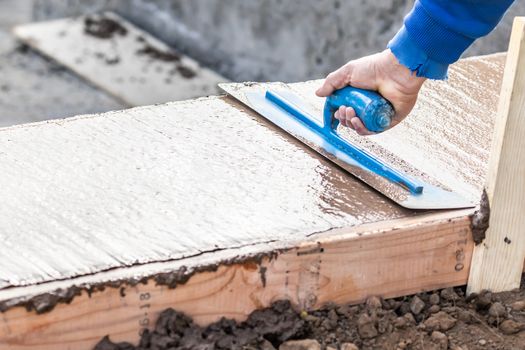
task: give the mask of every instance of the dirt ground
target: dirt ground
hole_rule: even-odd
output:
[[[430,350],[446,350],[497,349],[512,350],[525,349],[525,282],[520,289],[510,292],[495,294],[488,292],[466,297],[464,288],[452,288],[400,298],[383,300],[374,296],[361,305],[327,305],[320,310],[311,312],[293,310],[287,301],[276,302],[270,308],[254,311],[245,322],[239,323],[225,318],[204,328],[195,325],[189,317],[172,309],[165,310],[161,315],[153,331],[144,333],[138,347],[128,343],[113,344],[108,336],[100,341],[95,350],[197,349],[202,350],[223,349],[306,350],[405,349]]]

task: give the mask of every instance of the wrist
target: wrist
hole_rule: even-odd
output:
[[[420,77],[424,77],[432,79],[446,79],[449,64],[436,61],[428,56],[426,52],[420,48],[412,38],[404,26],[401,29],[388,44],[388,47],[399,62]]]
[[[399,88],[407,93],[411,93],[419,90],[427,78],[422,76],[419,76],[413,71],[406,66],[402,64],[390,49],[386,49],[381,54],[386,62],[385,68],[382,68],[381,77],[386,80],[389,80],[397,84]]]

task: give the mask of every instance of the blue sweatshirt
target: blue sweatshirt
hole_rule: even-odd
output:
[[[396,35],[389,43],[388,47],[402,64],[418,75],[433,79],[446,79],[448,65],[458,60],[462,53],[478,38],[489,34],[501,19],[514,0],[417,0],[411,12],[404,18],[404,25]]]

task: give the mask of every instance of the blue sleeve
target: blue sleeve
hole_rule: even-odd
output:
[[[405,18],[403,26],[393,39],[389,42],[388,47],[401,63],[419,76],[435,79],[445,79],[447,75],[448,65],[458,60],[462,53],[478,38],[489,34],[501,19],[514,0],[417,0],[412,10]]]

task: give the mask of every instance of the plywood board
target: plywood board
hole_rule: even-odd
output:
[[[485,186],[488,205],[491,211],[484,214],[489,216],[489,227],[486,233],[486,239],[475,250],[473,267],[469,278],[468,291],[478,293],[485,289],[497,292],[519,288],[522,281],[523,263],[525,255],[525,93],[525,17],[515,17],[502,84],[493,141]]]
[[[208,69],[200,66],[195,60],[176,52],[160,41],[113,13],[106,13],[102,15],[92,15],[17,26],[14,30],[16,37],[75,72],[95,85],[111,94],[129,106],[147,105],[217,94],[216,84],[228,80]]]

